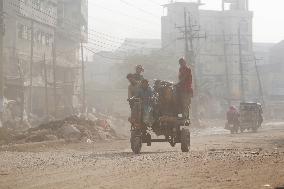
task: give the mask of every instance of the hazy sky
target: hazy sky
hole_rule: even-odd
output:
[[[160,38],[161,29],[160,21],[160,17],[163,13],[163,10],[160,5],[169,2],[169,0],[89,0],[89,23],[92,35],[94,39],[100,37],[105,37],[114,41],[119,41],[119,38],[129,37],[134,38]],[[250,10],[254,11],[254,21],[253,25],[254,33],[254,42],[278,42],[284,39],[284,0],[250,0]],[[221,0],[203,0],[202,2],[207,4],[201,8],[203,9],[221,9]],[[118,38],[105,36],[105,34],[113,35]]]

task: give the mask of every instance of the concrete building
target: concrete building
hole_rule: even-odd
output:
[[[162,17],[162,48],[167,51],[174,54],[178,58],[185,55],[185,26],[184,12],[186,12],[187,18],[187,27],[189,39],[192,38],[193,49],[189,47],[189,51],[195,54],[196,64],[196,76],[201,89],[209,92],[214,96],[222,100],[228,97],[232,100],[238,100],[241,98],[240,87],[240,71],[239,40],[241,43],[241,57],[244,73],[246,72],[250,64],[253,64],[252,57],[253,59],[252,22],[253,14],[248,8],[246,0],[235,0],[223,5],[224,11],[203,10],[199,9],[201,5],[200,1],[188,3],[182,2],[177,2],[164,5],[167,14]],[[244,74],[244,85],[245,91],[249,90],[248,74]],[[229,90],[226,84],[226,64],[229,77]],[[208,86],[203,89],[202,86]]]
[[[5,27],[4,43],[5,71],[5,97],[11,100],[16,100],[28,112],[40,116],[46,115],[48,110],[50,115],[54,115],[57,110],[57,116],[63,116],[71,113],[75,110],[74,98],[80,99],[77,87],[80,76],[79,52],[80,42],[87,41],[87,26],[88,22],[87,15],[88,10],[86,0],[8,0],[4,0],[4,10],[5,15],[4,19]],[[54,77],[57,80],[54,88]]]

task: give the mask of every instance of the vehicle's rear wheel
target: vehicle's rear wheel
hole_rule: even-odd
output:
[[[139,154],[141,152],[142,144],[142,138],[141,133],[140,135],[138,131],[132,131],[131,133],[131,137],[130,141],[131,143],[131,147],[132,151],[136,154]]]
[[[189,129],[187,129],[183,128],[181,131],[181,151],[184,152],[189,152],[190,144],[190,133]]]

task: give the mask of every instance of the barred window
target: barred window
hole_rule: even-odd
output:
[[[18,24],[17,28],[18,32],[17,30],[18,36],[19,39],[23,39],[24,27],[24,25],[20,24]]]

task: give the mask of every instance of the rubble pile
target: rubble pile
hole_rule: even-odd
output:
[[[86,118],[81,118],[77,116],[71,116],[64,119],[60,120],[53,121],[39,125],[38,127],[32,128],[20,133],[13,135],[15,136],[7,137],[10,139],[5,141],[9,142],[13,141],[15,143],[43,142],[44,141],[64,140],[68,142],[72,141],[73,142],[87,142],[89,143],[102,140],[113,139],[117,137],[116,133],[110,126],[106,120],[102,120],[98,119],[94,121],[85,119]]]
[[[6,144],[12,142],[17,134],[10,129],[5,128],[1,127],[0,128],[0,145],[2,144]]]

